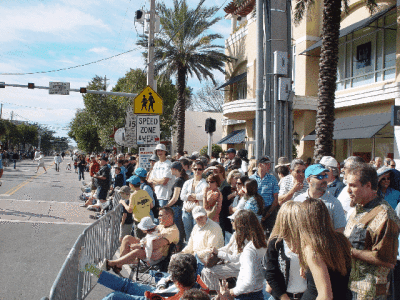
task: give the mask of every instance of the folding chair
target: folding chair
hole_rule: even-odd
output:
[[[143,260],[139,259],[137,266],[132,267],[132,270],[129,276],[129,279],[132,280],[134,273],[136,273],[135,278],[136,282],[140,281],[144,284],[150,284],[152,280],[152,277],[150,273],[159,272],[167,272],[169,263],[171,257],[176,251],[176,244],[170,244],[167,256],[164,257],[159,260],[152,262],[150,266],[148,263]],[[155,272],[149,272],[153,270]],[[143,273],[140,276],[139,273]]]

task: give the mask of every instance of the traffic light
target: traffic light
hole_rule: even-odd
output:
[[[88,90],[84,87],[81,87],[80,89],[80,93],[86,93],[87,91]]]
[[[141,10],[137,10],[135,13],[135,20],[138,22],[143,24],[144,20],[144,12]]]
[[[28,89],[34,89],[35,88],[35,84],[33,83],[28,83]]]
[[[211,118],[207,118],[209,119],[206,119],[205,127],[205,131],[208,133],[212,133],[216,131],[216,120]]]
[[[5,82],[0,82],[0,88],[5,88]]]

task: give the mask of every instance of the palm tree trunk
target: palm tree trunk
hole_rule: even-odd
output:
[[[323,31],[321,52],[319,77],[318,106],[316,120],[316,136],[314,154],[314,159],[319,159],[323,156],[332,156],[334,123],[335,119],[334,114],[334,107],[337,75],[338,55],[339,37],[341,10],[341,0],[324,0],[323,23]]]
[[[186,68],[180,65],[177,72],[177,88],[178,92],[177,107],[177,118],[176,122],[177,126],[177,151],[184,151],[184,146],[185,140],[184,142],[185,128],[185,117],[186,103],[185,99],[186,79]]]

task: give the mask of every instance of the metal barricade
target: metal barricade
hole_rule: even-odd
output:
[[[49,300],[68,299],[85,299],[95,286],[97,281],[90,273],[81,271],[80,268],[84,262],[89,263],[93,263],[98,265],[106,258],[111,260],[119,245],[120,222],[122,215],[122,206],[119,202],[120,197],[119,193],[115,193],[113,201],[114,209],[98,220],[86,228],[76,241],[65,261],[51,289]]]

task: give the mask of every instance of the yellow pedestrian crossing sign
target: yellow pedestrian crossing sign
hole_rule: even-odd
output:
[[[134,114],[162,114],[163,112],[163,101],[161,97],[149,86],[147,86],[134,100]]]

